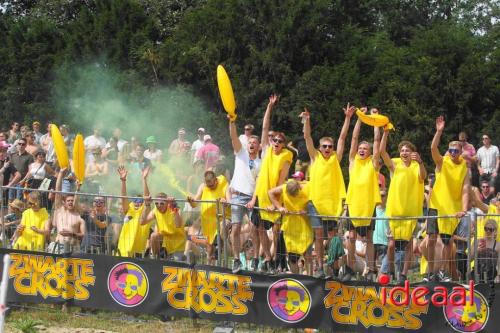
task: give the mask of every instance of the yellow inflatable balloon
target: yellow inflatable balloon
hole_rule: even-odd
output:
[[[217,79],[219,91],[223,105],[225,110],[231,117],[235,117],[235,113],[236,105],[233,91],[231,83],[226,71],[222,65],[218,65],[217,70]]]
[[[79,133],[75,138],[73,149],[73,166],[74,170],[73,171],[76,177],[80,183],[83,183],[84,178],[85,174],[85,152],[83,140],[83,136]]]
[[[374,114],[368,115],[364,113],[359,109],[358,110],[357,108],[356,113],[359,119],[364,123],[371,126],[376,127],[383,127],[390,130],[394,128],[393,124],[389,122],[389,117],[378,114]]]
[[[67,168],[69,165],[69,161],[67,149],[62,136],[57,125],[56,124],[52,124],[50,128],[51,128],[51,135],[53,142],[55,151],[59,165],[62,168]]]

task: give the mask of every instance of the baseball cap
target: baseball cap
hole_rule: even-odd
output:
[[[155,136],[150,136],[146,138],[146,143],[157,143],[156,138],[155,140]]]
[[[197,132],[205,132],[205,129],[200,127],[201,128],[198,128]]]
[[[211,136],[207,134],[205,136],[204,134],[203,140],[205,141],[212,140]]]
[[[292,176],[292,178],[296,179],[297,177],[299,180],[303,180],[305,178],[304,173],[300,171],[296,171]]]
[[[8,144],[4,141],[0,141],[0,150],[5,150],[9,148],[11,146]]]

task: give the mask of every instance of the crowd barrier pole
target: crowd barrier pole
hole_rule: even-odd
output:
[[[1,187],[0,192],[0,216],[2,220],[1,226],[2,230],[2,234],[1,232],[2,237],[1,242],[4,247],[7,241],[7,237],[5,231],[5,222],[4,215],[5,217],[4,210],[4,189],[5,188]]]

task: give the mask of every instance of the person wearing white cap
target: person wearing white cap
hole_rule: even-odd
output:
[[[200,127],[199,129],[198,127],[197,133],[198,139],[193,142],[191,148],[191,159],[193,163],[197,160],[196,159],[195,157],[197,152],[200,148],[204,146],[204,143],[203,138],[205,134],[205,129]]]
[[[197,152],[195,156],[196,159],[203,160],[205,163],[205,170],[213,168],[216,164],[219,159],[220,153],[219,147],[217,145],[213,144],[212,139],[210,135],[206,134],[203,138],[204,142],[204,146],[200,148]]]

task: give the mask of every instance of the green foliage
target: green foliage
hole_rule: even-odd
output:
[[[397,128],[389,143],[390,151],[394,151],[399,140],[406,139],[418,143],[426,161],[430,161],[429,148],[436,116],[443,114],[447,121],[443,142],[455,138],[460,129],[467,131],[476,146],[483,131],[487,131],[496,141],[499,137],[500,52],[499,1],[358,0],[276,1],[248,0],[140,0],[86,1],[40,0],[42,1],[9,1],[0,17],[0,107],[4,121],[37,119],[62,121],[75,124],[88,124],[93,115],[76,116],[69,105],[81,96],[96,96],[110,91],[92,86],[82,78],[82,71],[97,65],[106,72],[115,74],[112,82],[104,80],[122,100],[154,116],[161,111],[151,103],[162,89],[171,88],[180,96],[188,92],[200,96],[211,111],[199,120],[205,127],[225,120],[219,100],[215,75],[216,65],[223,64],[230,75],[237,100],[239,121],[260,124],[269,94],[279,92],[283,98],[273,114],[273,127],[290,133],[292,137],[301,135],[301,125],[297,116],[305,106],[312,111],[313,136],[338,135],[343,119],[342,109],[347,102],[379,107],[384,114],[388,114]],[[217,126],[209,130],[223,141],[227,132],[225,127]],[[369,128],[363,128],[362,136],[370,138],[372,134]]]
[[[20,318],[14,322],[13,321],[13,326],[19,330],[24,333],[38,333],[39,331],[40,330],[36,327],[42,324],[42,322],[37,320],[33,320],[33,319],[29,317],[27,318]]]

